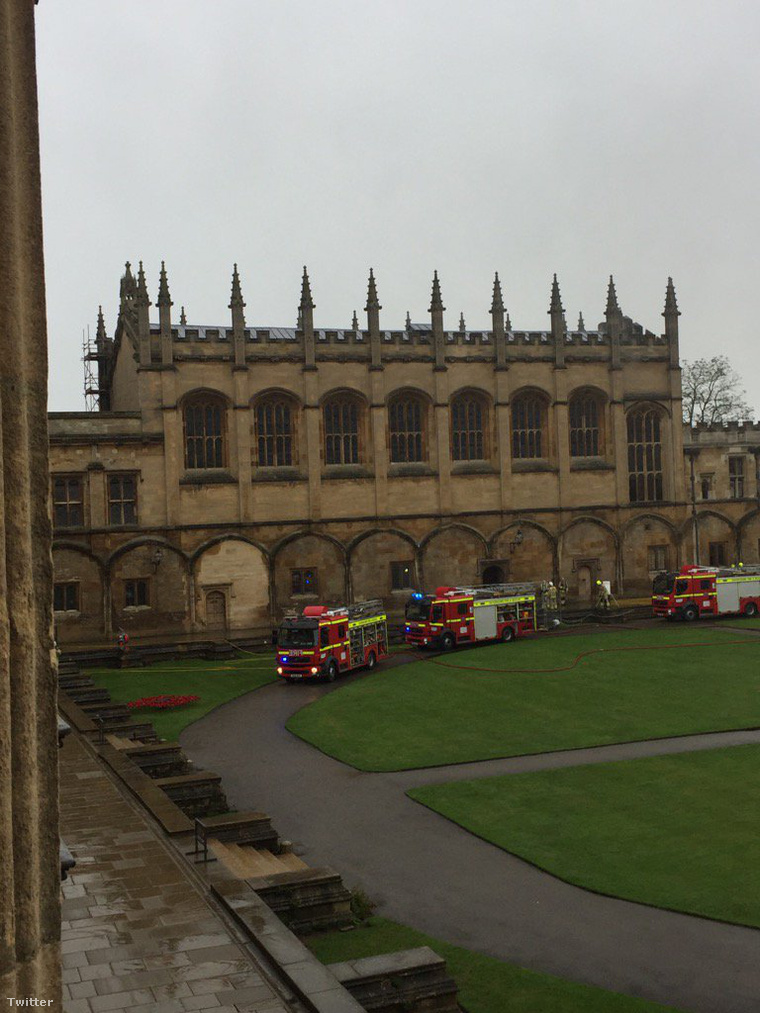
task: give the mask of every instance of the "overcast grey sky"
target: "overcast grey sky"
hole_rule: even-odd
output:
[[[433,269],[440,272],[448,328],[464,313],[469,328],[488,326],[493,271],[498,269],[514,327],[547,329],[550,281],[556,270],[569,323],[582,309],[588,327],[602,319],[608,274],[614,274],[623,311],[659,333],[667,275],[674,277],[680,307],[682,358],[728,354],[740,370],[752,402],[760,408],[757,317],[760,244],[757,190],[760,177],[760,5],[752,2],[685,0],[414,0],[367,3],[344,0],[42,0],[37,12],[46,264],[51,361],[50,406],[54,410],[82,409],[81,335],[103,303],[109,334],[115,325],[119,280],[125,260],[144,260],[153,300],[163,258],[177,315],[184,303],[190,322],[227,323],[232,263],[239,262],[249,324],[294,326],[303,264],[310,268],[317,326],[349,326],[354,308],[362,315],[369,266],[376,272],[384,327],[400,328],[408,308],[414,320],[426,320]]]

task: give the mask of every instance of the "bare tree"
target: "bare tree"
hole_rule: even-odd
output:
[[[754,413],[745,399],[746,395],[739,377],[726,356],[716,356],[709,359],[700,359],[683,363],[682,378],[683,418],[691,427],[700,424],[712,425],[753,419]]]

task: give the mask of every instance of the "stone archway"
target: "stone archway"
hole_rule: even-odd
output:
[[[196,603],[205,614],[197,614],[198,626],[203,630],[207,629],[207,595],[213,591],[221,592],[225,599],[225,628],[229,630],[254,628],[269,625],[270,612],[269,601],[269,565],[264,552],[257,545],[240,538],[218,539],[201,549],[193,562]],[[217,598],[213,600],[217,602],[216,621],[220,621],[220,608]]]

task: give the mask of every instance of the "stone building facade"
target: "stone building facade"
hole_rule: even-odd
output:
[[[55,542],[56,624],[62,643],[112,638],[117,630],[162,634],[260,628],[291,605],[379,596],[400,607],[411,587],[565,577],[575,598],[588,600],[597,579],[611,579],[617,595],[647,592],[653,571],[692,558],[690,497],[681,418],[678,311],[672,282],[667,283],[663,333],[653,333],[623,314],[610,278],[604,322],[594,329],[568,329],[555,276],[546,331],[527,331],[511,326],[498,276],[494,280],[489,331],[446,330],[440,282],[434,277],[428,321],[388,331],[382,323],[375,277],[369,273],[365,327],[317,328],[310,283],[305,269],[296,328],[249,326],[236,267],[226,324],[201,327],[175,314],[162,264],[153,323],[145,272],[127,267],[121,281],[119,316],[111,339],[100,314],[95,349],[99,411],[50,415]],[[725,523],[738,532],[735,509]],[[747,495],[757,494],[748,470]]]

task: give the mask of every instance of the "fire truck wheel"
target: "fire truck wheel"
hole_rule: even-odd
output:
[[[502,632],[502,641],[506,643],[510,642],[514,640],[515,634],[514,629],[510,626],[505,626]]]
[[[754,617],[758,614],[758,608],[756,603],[752,602],[748,602],[745,607],[744,611],[744,615],[749,618]]]
[[[329,662],[326,673],[326,677],[328,682],[334,682],[338,673],[337,665],[334,660]]]
[[[693,605],[687,605],[683,610],[683,617],[685,621],[690,622],[694,621],[699,618],[699,613],[697,607]]]
[[[367,659],[366,665],[367,669],[371,671],[375,668],[376,664],[376,657],[374,653],[370,652]]]
[[[445,633],[441,639],[441,646],[444,651],[449,651],[453,649],[455,645],[455,640],[451,633]]]

